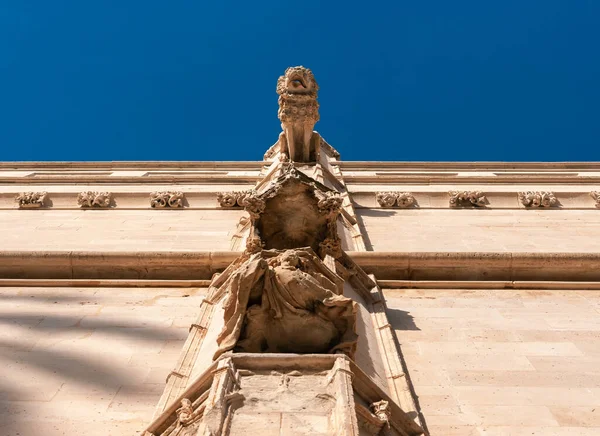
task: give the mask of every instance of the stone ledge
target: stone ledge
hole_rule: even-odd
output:
[[[600,253],[555,253],[431,252],[348,252],[349,256],[368,273],[374,274],[379,280],[506,281],[540,281],[591,282],[600,281]],[[160,280],[206,280],[227,267],[241,253],[232,251],[206,252],[163,251],[131,252],[52,251],[0,251],[0,278],[9,279],[133,279]]]

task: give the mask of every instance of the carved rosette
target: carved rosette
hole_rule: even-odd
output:
[[[412,194],[407,192],[378,192],[376,195],[376,199],[381,207],[394,207],[407,208],[412,206],[416,204],[416,200]]]
[[[15,197],[15,201],[19,204],[19,208],[38,208],[43,207],[48,195],[47,192],[24,192],[19,194]]]
[[[108,192],[96,192],[89,191],[85,192],[78,193],[77,201],[78,205],[82,208],[90,208],[95,207],[102,208],[106,208],[110,207],[111,200],[112,198],[112,194]]]
[[[181,192],[154,192],[150,194],[150,204],[152,208],[182,208],[183,206],[184,194]]]
[[[247,191],[243,191],[223,192],[217,193],[217,200],[220,206],[224,208],[243,207],[245,206],[245,201],[246,197],[255,194],[254,190],[249,190]]]
[[[600,192],[596,191],[592,191],[590,194],[590,195],[595,201],[596,202],[595,205],[596,208],[600,208]]]
[[[558,200],[555,195],[551,192],[538,192],[528,191],[526,192],[519,192],[518,195],[519,200],[524,206],[528,208],[549,207],[553,207],[558,205]]]
[[[467,207],[471,206],[480,207],[484,207],[487,203],[487,199],[484,193],[480,191],[449,191],[449,203],[450,207]]]

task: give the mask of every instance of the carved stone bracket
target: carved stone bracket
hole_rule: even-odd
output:
[[[449,191],[449,203],[450,207],[469,207],[467,206],[484,207],[488,203],[487,199],[484,193],[480,191]]]
[[[310,246],[323,257],[328,254],[337,259],[341,254],[341,243],[337,231],[337,219],[342,209],[343,199],[339,193],[328,188],[301,172],[290,163],[282,164],[281,174],[267,185],[245,194],[241,203],[251,219],[250,233],[246,242],[246,252],[254,253],[264,248],[293,248]]]
[[[243,191],[221,192],[217,193],[217,200],[220,206],[224,208],[243,207],[245,206],[244,202],[247,197],[253,195],[254,190],[249,190],[247,191]]]
[[[150,194],[150,204],[152,208],[182,208],[183,206],[184,194],[181,192],[154,192]]]
[[[553,207],[558,205],[558,200],[555,195],[551,192],[538,192],[528,191],[526,192],[519,192],[518,195],[519,200],[524,206],[528,208],[549,207]]]
[[[88,191],[86,192],[82,192],[78,194],[77,201],[78,205],[82,208],[91,208],[93,207],[106,208],[110,207],[111,200],[112,198],[112,194],[108,192],[96,192]]]
[[[590,195],[596,202],[595,206],[596,208],[600,208],[600,192],[598,191],[592,191],[590,194]]]
[[[407,208],[412,206],[416,204],[416,200],[412,194],[407,192],[378,192],[376,195],[376,199],[381,207],[392,207],[396,206],[402,208]]]
[[[47,192],[25,192],[17,195],[15,199],[19,206],[19,208],[38,208],[43,207],[45,202],[47,198]]]

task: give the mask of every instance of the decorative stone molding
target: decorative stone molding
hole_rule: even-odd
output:
[[[254,190],[249,190],[247,191],[243,191],[221,192],[217,193],[217,200],[220,206],[224,208],[243,207],[245,206],[244,202],[246,198],[254,193]]]
[[[600,208],[600,192],[598,191],[592,191],[590,194],[590,195],[596,202],[595,206],[596,208]]]
[[[182,208],[183,206],[184,194],[181,192],[154,192],[150,194],[150,204],[152,208]]]
[[[558,200],[555,195],[551,192],[538,192],[528,191],[526,192],[519,192],[518,195],[519,200],[524,206],[528,208],[549,207],[553,207],[558,205]]]
[[[108,192],[96,192],[88,191],[86,192],[82,192],[78,194],[77,201],[78,205],[82,208],[91,208],[93,207],[106,208],[110,207],[111,200],[112,198],[112,194]]]
[[[449,203],[450,207],[463,207],[467,206],[484,207],[488,202],[486,197],[484,193],[480,191],[449,191],[449,197],[450,195]]]
[[[38,208],[43,207],[48,195],[47,196],[47,192],[25,192],[17,195],[15,199],[19,206],[19,208]]]
[[[381,207],[392,207],[396,206],[402,208],[407,208],[413,206],[416,202],[414,197],[411,193],[405,192],[378,192],[376,195],[376,199]]]

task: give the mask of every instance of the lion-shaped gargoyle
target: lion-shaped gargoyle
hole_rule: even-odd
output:
[[[319,119],[317,96],[318,86],[311,70],[302,66],[288,68],[283,76],[279,77],[277,84],[277,88],[279,108],[278,114],[283,131],[274,147],[279,149],[283,156],[292,161],[305,163],[316,161],[319,148],[320,136],[312,130]]]

